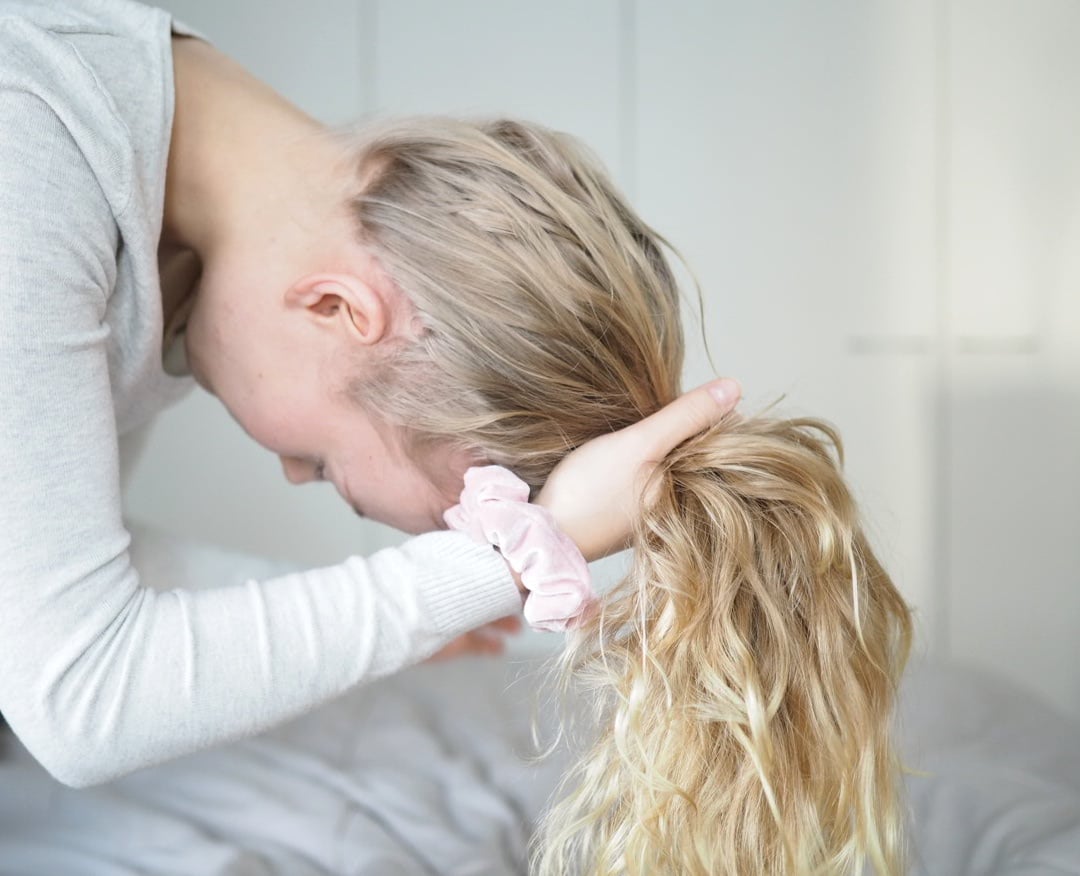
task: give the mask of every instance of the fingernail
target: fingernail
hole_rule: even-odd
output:
[[[727,406],[741,397],[741,387],[735,380],[728,378],[724,378],[711,385],[708,390],[711,396],[722,406]]]

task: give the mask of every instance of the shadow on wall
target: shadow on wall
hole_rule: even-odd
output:
[[[944,455],[943,488],[948,491],[943,537],[947,550],[944,566],[948,599],[944,607],[949,656],[979,663],[1053,699],[1059,705],[1080,716],[1080,680],[1074,668],[1080,664],[1080,380],[1049,381],[1037,371],[1038,357],[1017,356],[965,357],[957,370]]]

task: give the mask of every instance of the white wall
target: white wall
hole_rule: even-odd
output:
[[[167,7],[299,104],[330,123],[376,111],[503,112],[531,117],[579,135],[597,150],[646,218],[683,251],[707,297],[705,330],[717,369],[743,380],[748,411],[786,393],[785,411],[823,416],[838,424],[848,444],[848,474],[862,500],[873,542],[919,612],[920,648],[975,661],[1020,680],[1080,713],[1080,351],[1080,42],[1080,5],[1070,0],[805,0],[771,3],[550,0],[542,5],[481,0],[322,0],[318,2],[166,0]],[[273,456],[250,443],[214,400],[199,394],[161,418],[128,496],[131,514],[173,530],[305,563],[325,563],[399,539],[397,534],[351,517],[328,487],[288,487]],[[692,324],[687,386],[712,374]]]

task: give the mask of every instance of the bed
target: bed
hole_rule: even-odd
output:
[[[162,874],[221,876],[352,874],[359,876],[523,874],[529,833],[563,769],[559,757],[536,762],[531,734],[538,661],[520,658],[465,658],[419,667],[356,692],[263,735],[142,771],[104,786],[78,792],[56,784],[9,734],[0,763],[0,873],[27,876]],[[915,843],[912,873],[945,876],[972,874],[1080,874],[1080,725],[1012,685],[963,667],[924,663],[914,667],[904,686],[900,722]],[[270,576],[286,570],[282,565],[205,545],[186,543],[136,528],[135,561],[146,578],[165,586]]]

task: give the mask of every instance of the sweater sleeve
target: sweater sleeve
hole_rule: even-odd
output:
[[[28,94],[0,90],[0,472],[0,710],[33,755],[59,780],[73,786],[91,785],[198,748],[259,731],[336,696],[353,686],[422,659],[462,632],[520,609],[520,599],[505,563],[495,552],[459,533],[439,532],[414,538],[401,547],[317,570],[219,588],[158,592],[142,585],[129,557],[130,539],[121,519],[117,438],[108,366],[106,308],[120,242],[109,205],[86,160],[62,123],[44,102]]]

